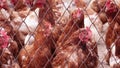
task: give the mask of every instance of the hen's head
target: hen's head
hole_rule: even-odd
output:
[[[105,5],[106,6],[105,11],[109,19],[109,17],[112,17],[113,18],[116,14],[118,10],[117,6],[115,4],[112,0],[107,0],[107,1]]]
[[[0,0],[0,10],[1,8],[8,9],[9,5],[8,7],[8,1],[6,0]]]
[[[73,11],[72,16],[73,19],[78,20],[82,20],[84,18],[84,14],[81,8],[80,10],[79,7],[77,10]]]
[[[86,27],[86,29],[83,29],[80,31],[79,38],[82,42],[88,42],[92,37],[92,32],[89,27]]]
[[[5,30],[1,28],[0,31],[0,48],[6,48],[8,45],[10,38],[7,34],[7,32],[5,32]]]

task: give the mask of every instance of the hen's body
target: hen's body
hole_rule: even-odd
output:
[[[106,7],[105,12],[108,18],[109,24],[108,31],[107,31],[105,40],[106,46],[108,50],[108,55],[106,59],[106,60],[109,65],[109,60],[111,56],[111,49],[110,48],[113,42],[115,42],[116,36],[115,28],[115,24],[120,24],[119,19],[120,21],[120,16],[119,18],[120,13],[118,12],[119,8],[118,5],[117,5],[112,1],[114,0],[107,0],[106,5]],[[115,15],[118,14],[117,16]],[[119,27],[118,25],[117,27]]]
[[[44,33],[46,32],[42,31],[44,28],[43,26],[39,26],[36,32],[35,36],[35,40],[33,45],[26,45],[24,50],[24,48],[20,51],[19,58],[18,59],[22,68],[28,68],[26,67],[30,68],[34,68],[37,67],[41,68],[45,66],[46,63],[46,66],[51,67],[50,62],[49,64],[49,59],[51,55],[51,43],[50,39],[46,36],[45,35]]]
[[[89,42],[84,43],[86,42],[82,42],[79,38],[79,34],[82,30],[82,28],[79,29],[81,30],[78,30],[72,33],[72,35],[66,40],[64,44],[60,47],[59,52],[57,52],[57,54],[53,60],[52,65],[54,68],[60,68],[58,67],[63,68],[67,68],[65,67],[70,68],[77,68],[82,67],[80,68],[85,68],[86,66],[90,68],[96,68],[97,64],[97,49],[94,44],[95,43],[90,42],[90,46],[89,44],[86,44]],[[93,49],[95,46],[95,49],[94,50],[90,52],[89,49]],[[89,57],[88,56],[87,58],[88,54],[90,54]],[[94,61],[93,59],[94,57]],[[86,58],[88,59],[85,59]]]

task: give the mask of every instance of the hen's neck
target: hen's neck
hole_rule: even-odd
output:
[[[39,26],[35,34],[35,38],[34,47],[35,45],[37,49],[41,44],[42,46],[46,38],[44,35],[44,28],[41,27],[43,26]]]

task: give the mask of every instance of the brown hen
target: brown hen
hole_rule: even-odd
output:
[[[112,44],[115,40],[116,39],[115,34],[114,28],[116,23],[120,24],[119,19],[120,21],[120,16],[119,18],[120,13],[118,12],[119,8],[118,5],[115,4],[113,0],[107,0],[106,4],[105,5],[106,9],[105,7],[105,12],[107,16],[109,23],[108,31],[107,31],[105,40],[106,46],[108,50],[108,54],[106,60],[109,65],[109,61],[111,54],[111,49],[110,48]],[[117,14],[118,14],[118,15],[117,16]]]
[[[83,68],[87,68],[85,67],[92,68],[96,68],[97,66],[98,61],[97,56],[97,48],[94,41],[93,43],[91,40],[91,31],[88,30],[83,28],[81,28],[76,31],[72,33],[72,34],[59,49],[59,50],[56,55],[52,62],[52,64],[53,68],[67,68],[65,67],[70,68],[80,68],[78,67]]]
[[[80,28],[83,28],[84,26],[84,14],[82,10],[80,9],[76,10],[72,13],[72,16],[68,22],[67,22],[62,31],[62,33],[59,38],[57,42],[57,46],[61,46],[64,42],[65,41],[66,41],[71,34],[75,31]]]
[[[52,44],[50,36],[51,31],[50,33],[51,25],[50,23],[45,21],[42,26],[42,23],[39,25],[35,34],[35,40],[33,45],[26,45],[25,48],[21,49],[20,53],[19,54],[18,60],[20,64],[21,67],[24,68],[43,68],[45,65],[47,68],[51,68],[51,65],[49,59],[51,56],[51,49],[52,45],[51,47]]]

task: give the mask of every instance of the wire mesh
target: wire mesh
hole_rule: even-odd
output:
[[[54,68],[106,68],[120,68],[119,49],[120,51],[120,37],[119,8],[119,4],[118,0],[64,0],[13,0],[0,0],[0,68]],[[93,34],[92,35],[89,39],[88,37],[89,37],[89,33]],[[83,40],[88,38],[87,42]],[[110,15],[108,11],[112,12],[111,13]],[[82,14],[81,12],[83,12],[83,16]],[[88,31],[87,33],[87,29],[88,27]],[[82,34],[83,36],[79,36]],[[113,12],[111,11],[114,10]]]

